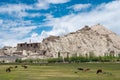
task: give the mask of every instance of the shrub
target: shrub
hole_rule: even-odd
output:
[[[60,56],[60,58],[53,58],[47,59],[48,63],[54,63],[59,62],[63,62],[63,60]]]
[[[22,63],[22,60],[20,59],[16,59],[15,62],[18,63]]]

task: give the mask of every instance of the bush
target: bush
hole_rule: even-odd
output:
[[[18,63],[22,63],[22,60],[20,59],[16,59],[15,62]]]
[[[20,63],[57,63],[66,62],[70,63],[73,62],[71,63],[85,62],[111,62],[120,61],[120,57],[108,56],[101,56],[97,57],[93,55],[95,54],[91,53],[91,56],[87,57],[89,56],[82,56],[76,57],[78,56],[68,57],[63,59],[62,57],[55,58],[45,59],[25,59],[27,60],[16,59],[15,62]]]
[[[57,63],[62,62],[63,62],[63,60],[60,56],[60,58],[53,58],[47,59],[48,63],[54,63],[59,62]]]
[[[81,62],[89,62],[89,59],[85,57],[81,56],[82,57],[72,57],[68,60],[71,62],[78,62],[76,63]]]

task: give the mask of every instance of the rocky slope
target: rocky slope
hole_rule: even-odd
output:
[[[103,56],[107,55],[120,56],[120,36],[117,35],[111,31],[107,29],[103,26],[99,24],[92,26],[91,27],[87,26],[75,32],[73,32],[63,36],[51,36],[47,38],[43,39],[44,40],[40,43],[37,44],[41,45],[36,49],[38,50],[34,50],[35,47],[33,45],[32,49],[28,49],[32,47],[30,46],[27,47],[22,50],[17,49],[18,47],[13,48],[11,47],[5,47],[1,49],[0,50],[0,61],[5,60],[7,59],[8,61],[11,60],[13,61],[13,57],[16,56],[16,58],[15,57],[14,62],[17,57],[18,58],[26,59],[30,58],[34,59],[39,58],[43,59],[44,58],[57,58],[59,56],[65,57],[76,56],[91,56],[89,55],[98,56]],[[28,45],[30,43],[26,44]],[[31,42],[30,44],[31,46]],[[11,55],[11,59],[10,57]]]
[[[60,55],[65,57],[69,55],[70,56],[78,55],[76,56],[85,55],[83,56],[90,55],[102,56],[107,55],[113,55],[117,56],[120,55],[120,37],[111,31],[106,29],[105,27],[99,24],[98,24],[96,25],[95,25],[91,27],[86,26],[80,30],[77,31],[61,37],[57,36],[51,36],[43,40],[42,44],[41,45],[41,50],[45,50],[46,52],[46,56],[53,57],[58,57],[58,53],[60,53],[62,54]]]

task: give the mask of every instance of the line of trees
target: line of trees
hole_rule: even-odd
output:
[[[82,56],[76,57],[78,56],[74,56],[72,57],[68,57],[63,59],[62,57],[57,58],[43,59],[28,59],[24,60],[20,59],[16,59],[16,61],[14,62],[19,63],[63,63],[61,62],[68,63],[73,63],[86,62],[116,62],[120,61],[120,56],[117,57],[113,56],[100,56],[98,57],[94,56],[84,57],[86,56]]]

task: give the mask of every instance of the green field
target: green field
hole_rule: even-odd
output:
[[[45,64],[41,65],[37,64],[38,65],[27,65],[28,67],[29,68],[25,69],[20,65],[19,64],[17,69],[13,68],[11,72],[5,72],[5,70],[6,68],[11,66],[13,67],[16,65],[0,65],[0,80],[120,80],[120,63],[80,63],[76,64],[78,63],[64,64],[61,63],[57,64],[53,64],[43,65]],[[78,67],[85,68],[90,68],[90,71],[78,71],[77,69]],[[104,73],[96,74],[96,70],[98,69],[102,69]],[[76,72],[78,73],[75,73]]]

